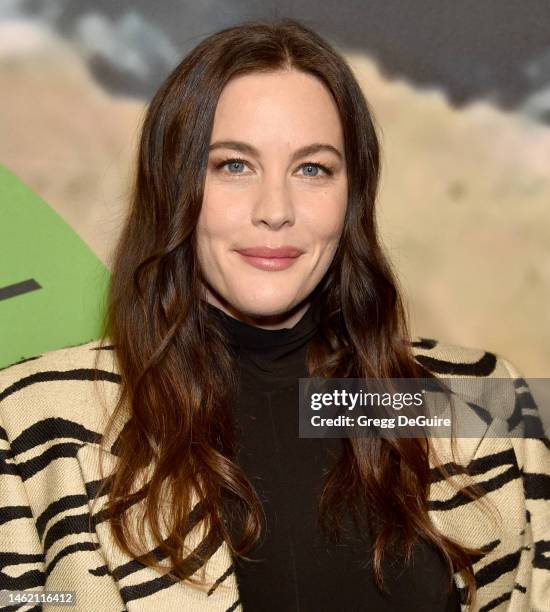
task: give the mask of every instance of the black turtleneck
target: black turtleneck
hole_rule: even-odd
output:
[[[359,531],[348,514],[344,521],[345,536],[337,543],[330,543],[318,526],[318,502],[324,479],[342,450],[342,439],[299,439],[298,414],[298,378],[308,376],[304,359],[308,342],[315,335],[318,319],[316,303],[312,304],[293,328],[268,330],[244,323],[208,303],[209,314],[219,319],[237,356],[240,370],[240,392],[234,411],[237,445],[236,460],[256,490],[263,505],[266,521],[266,529],[261,542],[249,555],[254,561],[236,560],[236,573],[243,612],[333,612],[386,611],[459,612],[460,606],[456,587],[451,597],[447,595],[447,571],[439,554],[425,543],[419,543],[413,564],[407,567],[387,559],[384,565],[384,581],[390,595],[381,593],[374,584],[371,568],[371,540],[367,529]]]

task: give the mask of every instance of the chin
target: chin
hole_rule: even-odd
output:
[[[265,317],[281,315],[286,313],[296,306],[299,302],[292,298],[285,299],[281,294],[275,295],[271,294],[264,296],[251,296],[245,300],[235,300],[233,303],[240,311],[249,316],[256,317]]]
[[[295,305],[292,303],[288,304],[284,303],[273,304],[272,302],[265,304],[244,304],[239,309],[245,314],[252,317],[268,317],[281,315],[287,313]]]

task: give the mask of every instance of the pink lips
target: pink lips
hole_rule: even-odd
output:
[[[260,247],[254,247],[236,250],[246,262],[257,268],[270,271],[277,271],[286,269],[294,263],[303,252],[303,251],[295,247],[289,246],[278,247],[280,248]]]

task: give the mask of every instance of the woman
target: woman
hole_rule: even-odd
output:
[[[101,341],[69,348],[6,369],[1,378],[4,449],[1,548],[4,557],[1,588],[76,592],[76,607],[83,610],[461,610],[543,610],[550,592],[550,569],[544,556],[550,495],[528,485],[550,478],[547,442],[543,437],[458,439],[454,449],[447,440],[369,438],[309,439],[297,436],[297,389],[300,376],[403,378],[449,376],[521,378],[508,361],[491,353],[410,337],[396,281],[378,242],[374,212],[380,161],[373,119],[360,88],[343,58],[315,33],[293,20],[247,23],[218,32],[200,43],[171,73],[152,100],[143,125],[130,212],[114,257],[105,328]]]

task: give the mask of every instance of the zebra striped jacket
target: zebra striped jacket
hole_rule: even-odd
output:
[[[116,400],[120,386],[113,350],[95,341],[43,354],[5,368],[0,373],[0,458],[0,590],[43,593],[43,603],[6,605],[5,610],[52,610],[45,592],[76,592],[74,609],[81,612],[204,611],[229,612],[242,609],[232,559],[226,543],[222,541],[213,555],[196,573],[207,583],[203,589],[192,587],[187,581],[173,582],[119,550],[101,513],[106,494],[95,505],[91,503],[100,483],[99,458],[102,453],[106,475],[116,462],[115,440],[123,425],[122,419],[107,437],[102,435],[108,415]],[[491,437],[492,420],[483,424],[482,436],[457,438],[458,455],[450,455],[448,438],[436,439],[439,454],[451,469],[453,460],[469,468],[472,479],[483,487],[485,498],[497,509],[497,520],[435,470],[429,494],[431,520],[443,534],[465,545],[483,548],[484,554],[473,563],[478,594],[474,606],[462,603],[462,612],[480,611],[539,612],[550,610],[550,445],[546,437]],[[440,377],[495,377],[513,379],[516,397],[511,420],[520,428],[528,421],[543,430],[535,408],[526,398],[531,396],[520,374],[508,360],[487,351],[444,344],[419,337],[412,342],[416,360]],[[200,520],[190,517],[189,544],[191,551],[200,547],[204,537]],[[99,384],[91,383],[95,356],[99,354]],[[453,575],[462,597],[465,586],[459,573]],[[151,550],[156,547],[146,524],[145,533]]]

